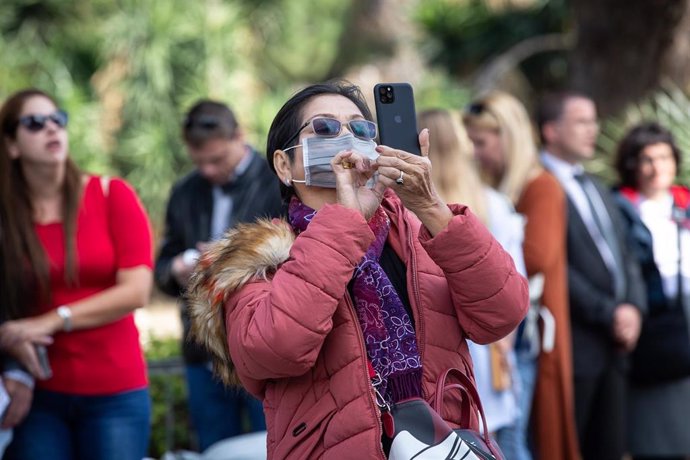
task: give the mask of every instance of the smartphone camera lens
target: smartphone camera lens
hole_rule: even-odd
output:
[[[394,95],[393,88],[392,86],[383,86],[379,88],[380,101],[385,104],[393,103],[394,99]]]

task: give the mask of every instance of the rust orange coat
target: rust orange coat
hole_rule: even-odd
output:
[[[544,276],[544,289],[541,303],[548,308],[554,317],[556,325],[555,347],[551,352],[539,354],[537,377],[531,416],[536,458],[543,459],[575,460],[579,458],[579,451],[575,423],[572,357],[567,285],[567,263],[566,240],[567,211],[565,194],[556,178],[545,170],[528,183],[517,204],[516,209],[527,218],[523,246],[526,269],[529,277],[541,272]]]

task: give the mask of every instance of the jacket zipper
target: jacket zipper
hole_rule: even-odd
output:
[[[411,231],[410,224],[406,222],[408,233],[408,241],[411,254],[410,261],[410,266],[412,273],[412,287],[416,305],[412,305],[413,314],[415,317],[415,328],[417,339],[417,343],[420,357],[420,361],[423,361],[424,341],[425,337],[421,309],[421,298],[419,292],[417,274],[417,261],[413,238],[413,232]],[[426,400],[426,393],[422,384],[421,388],[422,392],[422,397]]]
[[[375,412],[377,421],[377,427],[378,451],[382,459],[386,458],[381,441],[383,431],[381,417],[381,413],[376,402],[372,384],[369,374],[368,369],[364,368],[364,376],[369,388],[369,401]],[[368,358],[364,342],[363,333],[359,325],[359,321],[351,298],[349,292],[345,292],[345,300],[349,308],[349,310],[353,318],[362,355],[366,361]]]

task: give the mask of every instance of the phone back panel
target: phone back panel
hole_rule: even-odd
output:
[[[374,96],[380,144],[397,149],[403,150],[414,154],[421,155],[419,143],[413,89],[408,83],[379,83],[374,88]],[[391,87],[393,91],[393,100],[385,103],[381,94],[381,87],[386,88]]]

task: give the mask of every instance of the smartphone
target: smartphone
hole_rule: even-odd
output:
[[[48,359],[48,355],[46,347],[42,345],[35,345],[35,348],[37,355],[40,367],[44,378],[47,379],[52,377],[52,370]]]
[[[374,86],[374,96],[380,144],[393,148],[406,151],[421,156],[414,99],[412,86],[407,83],[379,83]]]

